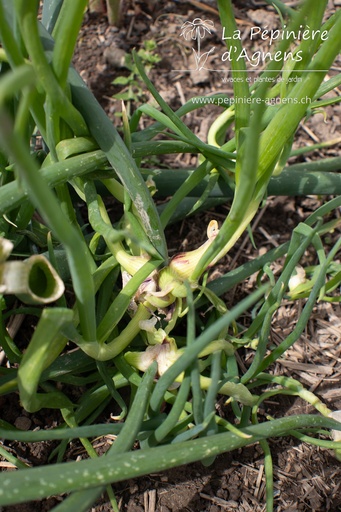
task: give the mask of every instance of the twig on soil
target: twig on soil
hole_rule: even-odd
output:
[[[228,501],[222,499],[217,497],[212,497],[206,494],[202,493],[200,493],[200,497],[204,499],[220,506],[229,510],[233,509],[234,510],[238,508],[238,503],[232,500]]]

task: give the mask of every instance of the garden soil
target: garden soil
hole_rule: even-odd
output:
[[[75,66],[115,124],[121,126],[120,101],[113,96],[127,89],[112,84],[116,77],[129,75],[129,70],[123,66],[125,54],[142,47],[146,41],[154,40],[160,60],[150,70],[151,79],[168,104],[175,110],[192,97],[221,92],[232,95],[232,84],[222,79],[222,74],[212,71],[218,68],[218,54],[224,50],[215,1],[141,1],[123,2],[122,25],[118,28],[108,25],[105,15],[86,14],[74,61]],[[217,457],[209,468],[198,463],[120,483],[114,486],[120,512],[265,512],[264,454],[258,444]],[[341,510],[341,465],[331,451],[312,446],[289,437],[270,441],[274,467],[275,507],[276,512],[336,512]],[[312,391],[332,409],[341,409],[341,313],[339,304],[321,303],[316,306],[305,331],[298,342],[271,369],[272,373],[294,377]],[[294,227],[323,203],[321,197],[270,197],[253,222],[254,247],[248,235],[244,235],[229,254],[211,272],[216,277],[288,240]],[[194,248],[204,242],[207,223],[213,218],[222,221],[228,212],[228,204],[185,220],[166,232],[170,254]],[[333,106],[312,117],[299,127],[294,148],[341,137],[341,107]],[[16,395],[0,397],[0,409],[5,420],[23,429],[50,429],[62,422],[59,414],[48,409],[30,415],[22,409]],[[243,45],[251,51],[255,49],[247,36],[252,25],[278,27],[278,15],[262,0],[234,1],[238,25],[243,39]],[[213,20],[215,28],[209,38],[203,39],[203,48],[207,53],[213,45],[216,52],[209,55],[209,68],[197,73],[193,68],[193,41],[180,38],[181,25],[196,18]],[[294,414],[312,413],[313,409],[300,399],[286,396],[265,402],[260,413],[260,421],[270,415],[276,418]],[[272,329],[272,343],[277,344],[293,330],[304,303],[287,301],[278,311]],[[31,444],[6,442],[6,446],[23,461],[33,466],[46,464],[55,444],[46,442]],[[205,141],[209,127],[222,109],[211,106],[194,111],[185,117],[186,124]],[[52,509],[64,498],[52,497],[43,501],[3,508],[2,512],[44,512]],[[194,167],[197,163],[197,156],[188,154],[143,162],[146,167],[165,165],[175,167]],[[228,307],[251,290],[256,279],[254,275],[242,286],[234,289],[224,298]],[[340,155],[340,143],[323,150],[309,153],[305,161]],[[66,461],[86,457],[80,444],[74,440],[69,446]],[[23,346],[30,340],[34,319],[25,316],[21,329]],[[91,510],[97,512],[113,510],[104,495]],[[140,102],[150,99],[143,83],[134,88]],[[323,237],[326,249],[340,236],[340,229]],[[111,439],[101,439],[95,447],[99,454],[105,452],[111,444]],[[227,409],[222,398],[217,404],[217,412],[225,417]],[[329,1],[330,13],[339,8],[341,1]],[[248,367],[248,352],[240,357],[240,366]],[[307,251],[305,263],[315,263],[315,255]],[[108,421],[111,411],[109,407],[103,414],[103,421]],[[272,269],[279,273],[283,261],[278,261]],[[132,112],[136,107],[136,99],[127,105]],[[340,60],[331,72],[341,72]],[[12,470],[7,463],[0,462],[3,470]],[[304,161],[303,157],[289,162]],[[299,2],[286,2],[290,6]]]

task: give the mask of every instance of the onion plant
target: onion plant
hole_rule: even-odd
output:
[[[287,435],[339,452],[340,441],[324,439],[341,429],[334,413],[295,379],[271,375],[271,365],[301,337],[317,300],[340,301],[337,292],[341,279],[341,268],[336,259],[341,240],[327,251],[320,237],[338,227],[339,219],[327,219],[341,204],[340,158],[293,166],[287,164],[297,127],[303,119],[332,102],[322,97],[341,83],[341,76],[326,76],[340,50],[341,11],[324,21],[327,0],[306,0],[298,10],[288,9],[277,0],[291,34],[304,26],[328,35],[299,43],[295,51],[302,55],[303,63],[279,59],[269,62],[256,85],[248,84],[246,64],[234,57],[231,62],[235,101],[217,94],[211,102],[227,107],[211,126],[208,142],[199,139],[183,122],[183,115],[203,105],[193,99],[174,112],[151,83],[137,55],[134,60],[141,76],[159,108],[147,103],[139,106],[131,118],[123,114],[124,141],[70,63],[87,0],[44,0],[42,22],[37,20],[38,1],[0,0],[1,75],[0,80],[0,232],[1,238],[0,271],[39,257],[39,265],[32,275],[36,285],[52,276],[59,285],[52,307],[18,307],[12,295],[18,293],[0,281],[1,304],[1,344],[8,364],[0,369],[0,394],[18,393],[23,407],[31,414],[43,408],[59,409],[65,422],[56,430],[22,432],[0,419],[1,455],[20,469],[0,476],[0,505],[12,504],[68,493],[54,511],[88,510],[106,489],[114,510],[118,510],[111,483],[199,460],[208,465],[220,453],[258,442],[265,453],[267,511],[273,510],[272,460],[267,439]],[[208,283],[207,271],[229,251],[250,224],[267,194],[330,194],[335,196],[292,230],[288,242]],[[207,241],[196,249],[169,258],[164,230],[168,224],[200,210],[230,201],[232,207],[220,227],[214,219],[207,226]],[[316,414],[259,421],[258,409],[266,398],[282,394],[299,396],[315,408]],[[46,468],[27,467],[6,448],[6,440],[31,443],[49,439],[62,441]],[[305,300],[303,310],[291,333],[276,348],[268,344],[274,314],[286,298]],[[195,169],[142,169],[141,160],[145,156],[187,152],[199,155]],[[23,351],[5,329],[10,316],[27,311],[38,318],[29,345]],[[251,294],[228,310],[221,296],[258,271],[258,284]],[[82,462],[62,462],[67,441],[78,437],[90,457]],[[217,0],[224,32],[232,37],[236,27],[230,0]],[[106,456],[98,456],[90,439],[109,434],[118,436]],[[113,401],[120,411],[114,423],[102,424],[97,419],[107,404]],[[294,277],[307,249],[316,252],[316,264],[304,271],[299,282]],[[217,395],[226,395],[226,405],[235,418],[230,422],[216,414]],[[238,366],[238,351],[246,348],[254,354],[247,370]],[[66,385],[87,388],[76,404],[69,399]],[[123,213],[111,218],[107,198],[121,204]],[[283,56],[293,43],[289,36],[280,40],[277,50]],[[273,275],[270,264],[281,257],[284,262],[280,274]],[[142,131],[138,129],[141,115],[155,121]],[[132,402],[127,404],[120,391],[123,387],[131,390]],[[242,315],[252,310],[251,324],[243,326]],[[226,128],[234,124],[234,137],[225,140]],[[281,99],[274,107],[267,100],[273,98]],[[25,303],[26,289],[17,296]],[[154,198],[167,197],[161,206]]]

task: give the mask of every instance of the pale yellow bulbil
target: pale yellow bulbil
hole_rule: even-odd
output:
[[[212,244],[219,232],[218,225],[217,221],[213,220],[209,223],[207,230],[207,234],[208,240],[198,248],[192,251],[181,253],[175,256],[170,263],[169,268],[178,276],[182,278],[182,280],[189,279],[201,258],[210,245]]]
[[[303,284],[307,281],[306,276],[306,274],[304,268],[300,266],[296,266],[295,271],[295,272],[291,277],[289,280],[288,285],[290,292],[292,292],[296,291],[299,286]]]
[[[142,303],[148,306],[161,309],[169,306],[174,303],[177,298],[185,298],[187,294],[187,290],[184,281],[190,277],[200,259],[207,249],[213,242],[219,232],[217,221],[213,220],[208,224],[207,233],[208,240],[197,249],[192,251],[178,254],[173,258],[168,267],[163,268],[159,272],[155,271],[140,285],[135,295],[133,304]],[[122,275],[124,283],[142,267],[150,258],[149,255],[133,256],[126,252],[120,242],[116,241],[114,255],[124,271]],[[192,282],[192,287],[196,288],[196,284]]]
[[[214,240],[219,231],[217,221],[214,220],[209,223],[207,230],[208,240],[202,246],[195,250],[180,254],[174,257],[168,267],[162,269],[159,273],[157,279],[157,288],[144,291],[140,299],[143,297],[144,301],[155,307],[162,308],[169,306],[178,298],[185,298],[187,293],[186,287],[184,281],[189,278],[201,257]],[[156,275],[155,282],[156,284]]]
[[[182,352],[178,350],[174,339],[169,337],[164,332],[164,338],[157,343],[148,346],[144,352],[128,352],[125,354],[125,358],[129,364],[130,364],[141,371],[145,372],[154,361],[156,361],[158,365],[158,375],[161,376],[180,356]],[[162,331],[160,328],[158,331]]]
[[[140,321],[139,326],[148,333],[148,342],[152,336],[152,343],[142,352],[127,352],[123,355],[128,363],[139,370],[145,372],[155,360],[158,366],[158,376],[160,377],[181,357],[185,350],[184,348],[178,349],[174,338],[169,337],[163,329],[155,329],[156,319],[154,318],[149,320]],[[241,383],[226,382],[219,389],[218,393],[232,397],[243,404],[252,406],[257,402],[258,397],[251,394],[249,390]],[[210,343],[203,352],[199,354],[199,358],[207,356],[218,350],[222,350],[228,355],[234,354],[234,348],[230,343],[223,339],[218,339]],[[209,389],[212,383],[211,378],[200,375],[200,384],[202,389]],[[184,378],[184,374],[182,371],[177,377],[169,389],[174,389],[180,385]]]

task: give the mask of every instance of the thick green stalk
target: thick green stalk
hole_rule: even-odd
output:
[[[35,171],[38,173],[39,180],[47,184],[49,188],[53,188],[58,185],[74,178],[80,176],[90,173],[105,165],[107,161],[105,154],[100,151],[95,151],[87,154],[71,157],[65,161],[59,162]],[[0,214],[3,214],[18,207],[28,195],[28,190],[22,186],[16,181],[14,181],[0,187]]]
[[[286,166],[279,176],[272,176],[268,185],[268,195],[285,196],[310,195],[336,195],[341,194],[341,174],[338,172],[341,167],[341,157],[334,157],[317,161],[307,162]],[[164,198],[173,194],[177,194],[180,187],[196,172],[191,169],[148,169],[142,170],[143,176],[151,175],[156,185],[157,191],[157,197]],[[188,187],[186,198],[198,198],[204,193],[208,183],[208,180],[203,171],[201,180],[197,176],[195,186],[191,188],[193,184]],[[233,191],[219,180],[210,193],[208,198],[223,198],[228,202],[233,196]],[[200,166],[196,169],[199,173]]]

